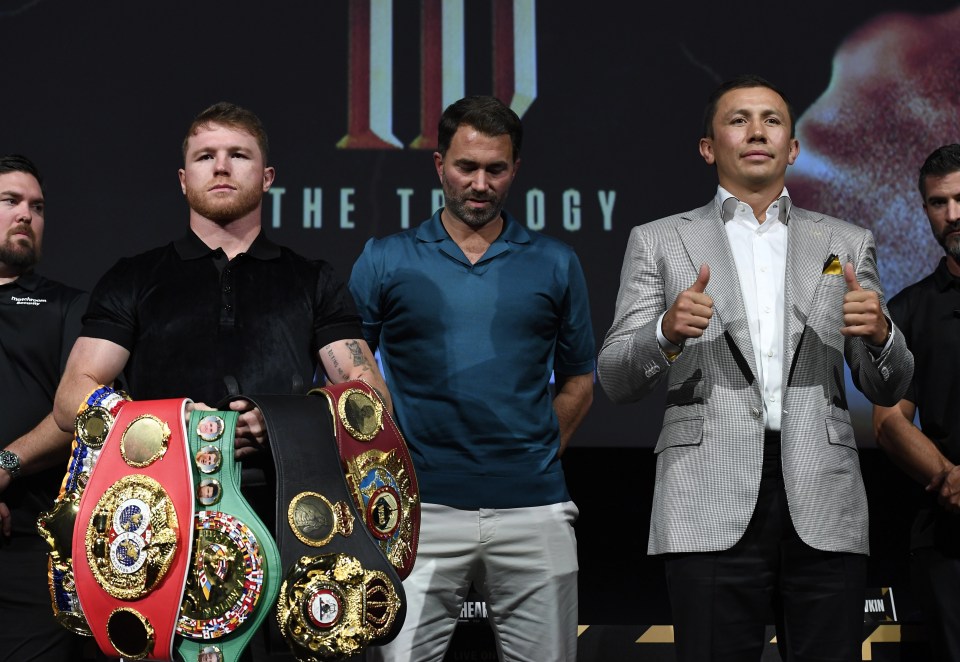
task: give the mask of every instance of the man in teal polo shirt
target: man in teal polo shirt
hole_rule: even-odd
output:
[[[409,602],[405,627],[395,642],[372,653],[386,660],[442,660],[471,582],[485,596],[501,659],[576,660],[577,608],[576,508],[568,495],[559,456],[592,403],[595,348],[584,277],[574,250],[558,241],[527,230],[501,208],[519,166],[522,126],[516,114],[493,97],[467,97],[448,107],[441,118],[435,164],[444,191],[445,207],[417,228],[368,243],[353,270],[350,284],[370,347],[378,347],[400,426],[408,442],[416,468],[423,508],[417,563],[404,585]],[[550,374],[556,374],[556,389],[550,390]]]

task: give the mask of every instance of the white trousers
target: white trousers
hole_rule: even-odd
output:
[[[403,582],[407,600],[406,620],[399,636],[387,646],[368,648],[368,660],[390,662],[442,662],[472,581],[485,600],[500,659],[505,662],[576,662],[578,613],[576,537],[572,526],[579,513],[573,501],[527,508],[464,510],[428,503],[422,504],[418,557],[411,575]]]

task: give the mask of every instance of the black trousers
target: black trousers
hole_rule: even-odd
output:
[[[825,552],[811,548],[799,539],[790,519],[782,477],[779,433],[767,433],[762,476],[757,506],[743,538],[731,549],[713,553],[670,554],[664,561],[672,610],[678,659],[682,662],[747,662],[760,660],[765,643],[765,625],[775,624],[780,657],[787,662],[848,662],[861,659],[866,567],[866,555]]]
[[[912,551],[910,561],[911,581],[916,599],[922,610],[930,644],[934,654],[933,660],[937,662],[960,662],[960,558],[949,556],[932,547],[926,547]]]

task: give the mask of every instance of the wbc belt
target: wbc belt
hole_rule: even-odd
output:
[[[367,527],[402,580],[411,573],[415,560],[419,536],[420,506],[417,480],[411,458],[403,437],[376,391],[363,381],[351,381],[312,390],[311,394],[326,396],[334,424],[337,445],[351,495]]]
[[[48,562],[48,581],[54,616],[61,625],[78,634],[93,636],[77,598],[72,559],[73,534],[82,494],[114,420],[120,410],[130,399],[125,393],[106,386],[99,386],[88,395],[80,407],[75,425],[75,434],[65,477],[52,509],[40,514],[37,523],[38,532],[50,547]]]
[[[401,580],[360,516],[349,491],[341,465],[330,410],[323,400],[313,396],[242,396],[259,407],[264,417],[277,472],[278,503],[276,536],[286,572],[277,606],[277,625],[297,660],[337,659],[363,651],[366,646],[387,643],[397,635],[405,615],[405,600]]]
[[[233,662],[237,660],[274,603],[279,590],[281,567],[277,546],[267,529],[240,493],[240,466],[234,462],[234,438],[238,413],[233,411],[198,411],[194,410],[188,426],[196,505],[193,552],[177,630],[176,650],[182,662]]]
[[[191,553],[191,524],[193,517],[193,486],[184,433],[183,417],[186,399],[129,402],[118,412],[81,498],[74,530],[72,552],[78,599],[99,647],[110,658],[171,660],[174,632]]]

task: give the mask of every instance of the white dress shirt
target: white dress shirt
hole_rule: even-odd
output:
[[[757,221],[752,208],[718,186],[717,199],[735,263],[749,328],[764,406],[766,429],[779,431],[781,427],[784,297],[788,233],[786,224],[790,201],[786,188],[767,210],[764,222]]]

